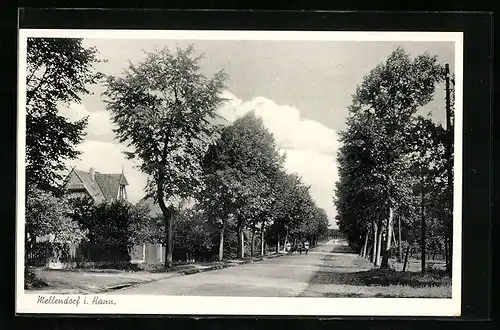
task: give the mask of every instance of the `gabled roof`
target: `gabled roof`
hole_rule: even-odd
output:
[[[108,200],[112,200],[117,198],[120,185],[128,185],[128,182],[123,174],[104,174],[97,172],[95,174],[95,180],[99,186],[107,201]]]
[[[74,192],[87,191],[96,202],[109,201],[117,199],[120,185],[128,186],[129,184],[124,174],[107,174],[96,172],[95,171],[93,180],[90,173],[78,169],[74,169],[70,172],[66,187],[67,189]]]
[[[81,185],[72,185],[73,180],[71,178],[68,186],[68,190],[76,190],[83,187],[91,196],[95,201],[100,202],[106,200],[106,198],[98,184],[93,180],[91,179],[90,174],[86,172],[78,169],[74,169],[73,171],[78,179],[80,179]]]

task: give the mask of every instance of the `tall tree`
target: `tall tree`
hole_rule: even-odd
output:
[[[84,139],[87,118],[73,122],[58,114],[58,107],[81,102],[81,96],[90,93],[87,88],[89,84],[97,83],[103,75],[94,71],[94,65],[100,62],[95,48],[86,48],[83,44],[83,39],[71,38],[27,38],[26,101],[26,185],[35,185],[42,189],[56,189],[61,178],[60,173],[64,168],[64,161],[75,158],[80,154],[74,147]]]
[[[126,153],[129,159],[136,159],[140,161],[140,170],[148,176],[146,191],[159,205],[164,216],[167,247],[165,262],[166,268],[172,265],[173,239],[173,210],[169,204],[175,196],[192,196],[200,186],[201,162],[208,147],[213,141],[221,127],[215,123],[218,117],[216,110],[224,101],[221,96],[226,78],[225,73],[221,70],[209,78],[200,73],[200,62],[203,56],[194,56],[194,46],[190,46],[186,49],[177,48],[177,52],[173,53],[167,48],[158,51],[146,53],[146,58],[135,66],[132,62],[122,77],[107,77],[107,91],[103,94],[108,97],[107,108],[112,113],[112,120],[116,126],[115,132],[120,142],[126,143],[132,150]]]
[[[271,194],[273,180],[280,173],[283,162],[283,158],[279,153],[276,147],[273,135],[266,129],[261,118],[257,117],[251,112],[236,120],[232,125],[225,128],[216,144],[210,147],[205,158],[204,167],[206,181],[204,194],[205,205],[211,209],[212,214],[216,213],[222,223],[221,236],[221,250],[223,245],[225,222],[229,217],[234,217],[237,223],[238,239],[238,258],[244,257],[244,241],[243,230],[248,224],[248,220],[256,219],[264,213],[270,206],[272,202]]]
[[[374,154],[375,168],[372,178],[380,184],[384,196],[386,243],[383,249],[383,257],[381,267],[388,268],[388,260],[392,239],[393,218],[395,209],[402,203],[409,194],[408,187],[404,184],[406,179],[405,172],[407,165],[403,159],[408,140],[407,129],[411,122],[411,118],[419,108],[427,104],[432,100],[437,83],[443,80],[443,67],[437,63],[437,57],[425,53],[413,58],[401,48],[397,48],[388,58],[386,62],[378,66],[366,76],[354,95],[352,111],[362,111],[367,108],[373,110],[373,124],[372,129],[376,129],[374,148],[371,150]]]

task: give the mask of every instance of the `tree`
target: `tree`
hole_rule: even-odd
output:
[[[78,243],[85,239],[88,234],[88,230],[81,228],[78,223],[72,219],[70,204],[66,197],[57,197],[51,192],[42,190],[32,186],[26,195],[25,222],[25,264],[27,264],[27,258],[31,249],[36,249],[36,243],[38,238],[48,243],[54,257],[57,258],[65,251],[64,247],[68,244],[73,244]]]
[[[412,165],[413,175],[420,177],[417,190],[420,196],[421,212],[421,222],[420,226],[421,234],[420,246],[421,254],[421,271],[426,272],[426,251],[430,243],[431,245],[436,246],[435,238],[442,237],[446,240],[444,227],[446,222],[447,198],[443,198],[446,191],[447,186],[443,184],[446,180],[446,168],[447,164],[446,153],[446,132],[441,125],[436,125],[431,119],[418,116],[412,121],[412,126],[409,131],[414,138],[408,145],[409,150],[408,155],[412,160]],[[429,243],[428,238],[434,238]],[[443,219],[441,222],[437,219]]]
[[[135,205],[122,200],[117,200],[110,202],[103,202],[95,205],[92,199],[84,197],[82,198],[75,198],[71,200],[72,212],[72,219],[88,232],[85,242],[90,243],[90,253],[93,254],[92,258],[103,261],[129,261],[129,253],[131,248],[137,244],[144,244],[147,240],[147,227],[149,216],[147,207],[141,204]]]
[[[77,243],[84,239],[88,233],[86,230],[82,230],[77,223],[71,217],[71,208],[67,199],[54,196],[52,192],[47,192],[37,188],[32,188],[27,195],[25,219],[26,219],[26,242],[33,243],[39,238],[48,237],[51,242],[60,243]]]
[[[137,65],[131,64],[122,77],[107,77],[107,91],[103,94],[108,97],[107,108],[112,113],[112,120],[117,127],[115,131],[120,142],[124,142],[133,150],[126,153],[128,158],[140,160],[140,170],[148,176],[146,191],[159,205],[164,216],[167,250],[165,262],[166,268],[172,265],[173,240],[173,209],[168,205],[174,197],[192,196],[200,186],[200,163],[208,146],[216,136],[220,127],[214,123],[218,117],[217,110],[224,100],[220,97],[226,77],[224,71],[219,71],[213,77],[208,78],[201,74],[199,63],[203,56],[194,57],[194,48],[190,46],[186,49],[177,48],[176,55],[167,48],[154,52],[146,53],[146,59]]]
[[[398,48],[390,55],[385,63],[379,65],[366,76],[353,97],[353,104],[350,110],[351,116],[369,110],[371,119],[369,127],[372,132],[373,144],[370,149],[371,157],[374,164],[371,175],[371,181],[378,185],[383,196],[379,201],[384,211],[386,237],[381,267],[387,268],[389,255],[392,239],[392,230],[394,213],[401,203],[405,203],[409,195],[409,190],[406,184],[407,174],[405,170],[407,164],[404,158],[408,141],[412,139],[407,133],[412,117],[418,109],[432,100],[436,84],[442,80],[443,67],[437,64],[437,57],[426,54],[422,54],[412,59],[402,48]]]
[[[256,117],[254,113],[250,112],[237,120],[231,125],[224,129],[219,140],[209,148],[203,164],[205,183],[205,189],[202,194],[202,200],[209,213],[221,221],[220,248],[219,258],[222,259],[225,221],[233,216],[237,223],[238,239],[238,258],[244,257],[244,235],[243,231],[248,222],[259,218],[268,210],[272,202],[272,186],[274,178],[280,173],[284,159],[277,150],[273,136],[264,126],[261,118]]]
[[[177,215],[174,225],[175,249],[176,255],[179,251],[186,256],[186,262],[192,259],[205,260],[210,260],[213,255],[212,253],[216,244],[214,244],[217,239],[214,234],[216,233],[213,229],[211,224],[203,212],[199,207],[193,207],[180,211]]]
[[[100,62],[95,48],[84,48],[82,39],[70,38],[27,38],[26,101],[26,184],[36,186],[42,189],[55,190],[61,177],[59,172],[65,169],[63,161],[76,158],[80,153],[74,147],[84,139],[87,117],[73,123],[58,113],[58,106],[68,106],[71,102],[80,103],[81,95],[90,94],[87,85],[97,83],[103,75],[93,70],[94,65]]]

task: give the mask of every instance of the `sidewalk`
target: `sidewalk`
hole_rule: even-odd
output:
[[[34,269],[37,278],[45,282],[47,287],[25,291],[31,293],[83,294],[100,293],[116,290],[138,284],[152,282],[172,277],[187,275],[256,262],[267,259],[279,257],[284,254],[278,254],[274,253],[264,256],[256,257],[239,260],[229,260],[221,262],[201,263],[197,263],[177,265],[170,268],[159,268],[146,271],[128,271],[109,269],[77,269],[51,270],[43,268]]]

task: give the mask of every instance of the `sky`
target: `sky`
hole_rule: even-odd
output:
[[[96,69],[108,75],[120,75],[128,66],[128,62],[137,63],[144,58],[144,51],[152,51],[158,48],[168,47],[173,50],[178,46],[184,48],[193,43],[197,54],[205,54],[201,64],[203,74],[209,76],[223,68],[228,75],[224,95],[229,99],[218,111],[230,122],[249,111],[254,110],[274,136],[279,149],[287,154],[285,165],[286,171],[300,173],[305,183],[311,186],[311,194],[318,206],[323,207],[329,216],[331,228],[336,228],[334,217],[336,213],[333,204],[335,183],[338,179],[336,156],[339,147],[338,134],[344,129],[350,103],[357,86],[376,65],[385,61],[389,54],[399,46],[404,47],[413,57],[426,51],[437,56],[440,63],[449,63],[452,71],[454,66],[454,44],[450,42],[409,42],[309,41],[161,40],[90,39],[85,39],[84,45],[96,47],[100,57],[108,61],[97,65]],[[88,86],[92,94],[84,96],[81,103],[60,109],[62,115],[74,121],[88,116],[89,120],[86,139],[77,147],[82,153],[80,159],[67,163],[85,171],[92,167],[101,173],[119,173],[123,170],[129,182],[128,195],[131,202],[137,202],[144,196],[145,176],[121,153],[127,148],[115,140],[112,124],[101,95],[104,90],[100,85]],[[437,122],[443,123],[445,119],[443,86],[438,87],[433,101],[420,111],[424,114],[431,113],[431,117]]]

